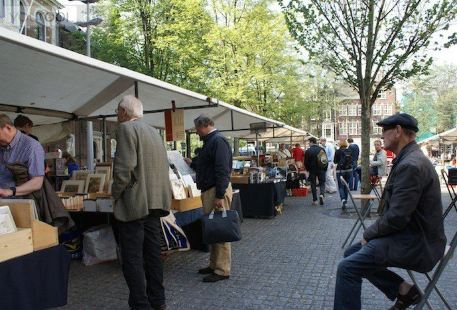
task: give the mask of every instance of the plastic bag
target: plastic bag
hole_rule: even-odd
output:
[[[100,226],[94,227],[90,229],[83,233],[84,237],[83,242],[83,264],[87,266],[96,264],[117,259],[116,247],[117,247],[113,231],[111,226]]]

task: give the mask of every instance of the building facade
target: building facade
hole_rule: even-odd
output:
[[[13,31],[19,32],[30,37],[55,45],[58,43],[58,32],[56,16],[58,10],[64,8],[57,0],[0,0],[0,27],[3,27]]]
[[[336,141],[339,137],[343,136],[352,138],[356,144],[361,145],[362,124],[361,123],[361,104],[357,94],[345,95],[345,97],[333,110],[326,114],[326,117],[322,123],[321,135],[325,137],[330,141]],[[380,127],[376,125],[377,122],[384,118],[397,112],[398,108],[398,104],[396,98],[396,89],[393,88],[389,90],[380,92],[372,108],[371,127],[371,139],[373,140],[381,137],[382,132]]]

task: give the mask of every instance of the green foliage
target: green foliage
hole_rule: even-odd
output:
[[[407,87],[402,103],[402,110],[415,116],[419,122],[419,135],[428,132],[437,133],[445,131],[456,126],[457,116],[457,66],[454,65],[432,66],[430,75],[418,77],[411,79]]]
[[[364,193],[368,193],[370,188],[368,176],[371,114],[371,109],[380,91],[389,89],[398,81],[417,75],[428,73],[432,60],[427,54],[427,50],[433,42],[434,35],[442,30],[446,30],[457,14],[457,0],[438,0],[431,2],[423,0],[378,1],[372,0],[329,1],[315,0],[278,0],[284,11],[290,32],[303,48],[307,50],[311,59],[318,64],[332,71],[358,92],[362,108],[362,186]],[[452,35],[446,44],[454,44]],[[441,46],[436,42],[435,49]]]

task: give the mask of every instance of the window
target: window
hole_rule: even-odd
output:
[[[392,105],[390,104],[386,104],[384,107],[384,114],[385,116],[389,116],[393,114],[393,112]]]
[[[354,121],[350,121],[352,122],[349,122],[349,135],[358,135],[358,122]]]
[[[376,121],[372,121],[372,133],[376,135],[381,135],[382,133],[382,128],[376,125]]]
[[[378,94],[378,98],[381,99],[387,99],[387,93],[384,91],[380,91]]]
[[[5,0],[0,0],[0,18],[4,18],[5,16],[5,9],[6,11],[5,4]]]
[[[14,24],[15,22],[15,0],[10,0],[10,9],[11,17],[10,15],[11,19],[11,24]]]
[[[353,104],[349,104],[351,105],[348,105],[348,116],[357,116],[357,105]]]
[[[372,114],[377,116],[382,114],[382,106],[379,104],[374,104],[373,107]]]
[[[339,111],[339,115],[342,116],[347,116],[347,105],[343,105],[345,104],[341,105],[340,104]]]
[[[357,112],[360,117],[362,113],[361,110],[361,104],[357,104]]]
[[[348,133],[347,126],[347,122],[343,121],[339,123],[339,135],[343,134],[347,134]]]
[[[44,15],[40,12],[39,12],[37,13],[36,14],[36,38],[42,41],[45,41],[45,35],[46,29],[45,22],[43,16]]]
[[[26,34],[26,27],[25,23],[26,17],[26,11],[23,2],[20,2],[20,24],[21,30],[22,28],[21,34]]]

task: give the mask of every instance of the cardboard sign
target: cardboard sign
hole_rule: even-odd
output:
[[[185,140],[184,119],[184,110],[178,110],[178,109],[173,112],[172,110],[164,112],[165,114],[165,123],[166,137],[166,141],[180,141]]]

